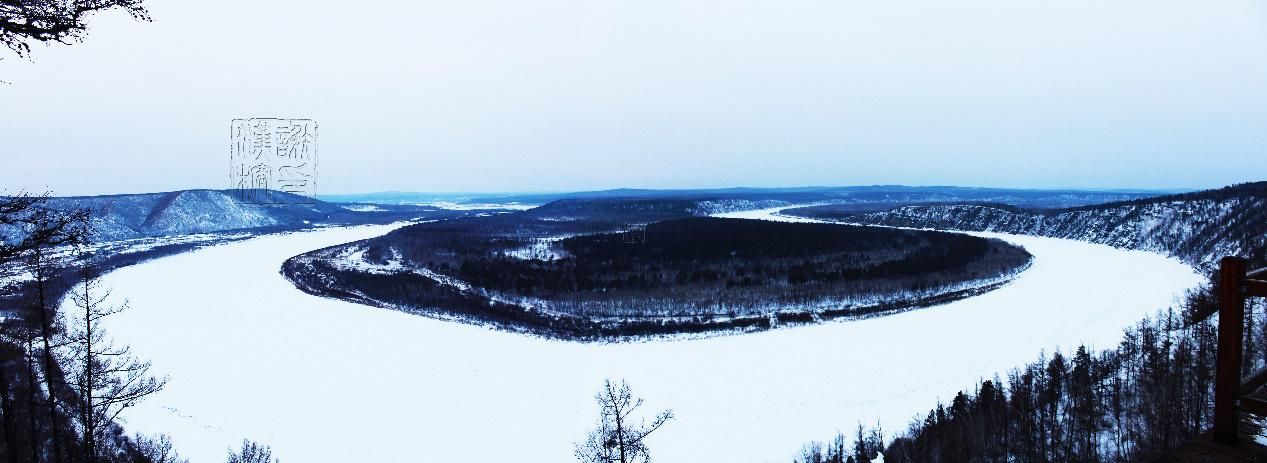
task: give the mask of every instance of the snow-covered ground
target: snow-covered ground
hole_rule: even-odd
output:
[[[573,235],[565,235],[563,236],[556,236],[534,239],[526,246],[508,251],[506,255],[516,258],[526,260],[546,260],[561,259],[566,257],[567,253],[558,247],[557,243]]]
[[[1101,347],[1116,344],[1124,327],[1172,303],[1176,295],[1201,281],[1189,267],[1158,255],[1066,240],[1000,235],[1035,255],[1033,266],[1009,285],[978,297],[892,316],[703,339],[609,344],[582,344],[547,340],[310,296],[297,290],[277,272],[282,261],[301,252],[383,234],[392,226],[362,226],[266,236],[207,248],[122,269],[104,277],[116,296],[130,299],[131,309],[106,323],[114,338],[153,360],[155,370],[172,376],[167,389],[125,414],[129,431],[170,433],[180,452],[196,463],[222,461],[228,448],[248,437],[271,445],[283,462],[572,462],[572,442],[583,437],[598,415],[592,396],[605,377],[625,378],[646,402],[647,413],[672,407],[677,417],[648,441],[658,461],[787,462],[803,443],[879,419],[890,433],[904,428],[911,418],[980,379],[1036,359],[1040,350],[1068,349],[1083,341]],[[745,217],[772,217],[770,211],[730,214]]]

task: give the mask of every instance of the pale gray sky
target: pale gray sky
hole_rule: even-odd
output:
[[[940,184],[1025,187],[1205,187],[1267,178],[1267,5],[1259,0],[1035,1],[579,0],[328,1],[312,0],[148,0],[155,22],[138,24],[120,12],[95,17],[84,44],[33,48],[34,62],[7,57],[0,66],[0,188],[87,194],[227,187],[229,120],[254,116],[313,118],[320,124],[320,194],[378,191],[506,191],[697,187],[883,184]]]

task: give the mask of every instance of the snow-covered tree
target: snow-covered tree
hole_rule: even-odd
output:
[[[230,451],[227,459],[227,463],[279,463],[278,459],[274,458],[270,447],[248,440],[243,440],[242,447],[238,452]]]
[[[69,295],[76,309],[66,314],[69,326],[63,344],[65,351],[64,367],[68,383],[76,390],[76,400],[69,404],[68,414],[76,421],[83,438],[85,461],[93,463],[102,455],[106,432],[121,412],[137,404],[140,400],[161,390],[167,378],[156,378],[150,374],[150,363],[136,358],[127,346],[118,347],[108,339],[100,324],[103,319],[121,312],[127,308],[126,302],[116,305],[109,304],[110,291],[103,288],[92,266],[85,262],[80,270],[80,285]]]
[[[584,441],[575,444],[575,456],[583,463],[645,463],[651,460],[645,439],[673,417],[672,411],[668,410],[658,413],[649,423],[644,420],[635,418],[634,413],[643,403],[643,399],[634,397],[627,382],[622,379],[618,384],[608,379],[601,390],[594,397],[600,408],[600,417],[596,428],[592,430]]]
[[[181,458],[175,450],[171,441],[170,437],[165,434],[160,434],[154,437],[148,437],[139,435],[134,438],[136,443],[137,451],[140,455],[148,459],[149,463],[188,463],[188,460]]]

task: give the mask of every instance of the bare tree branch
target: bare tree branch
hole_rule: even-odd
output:
[[[0,4],[0,42],[20,57],[29,56],[31,43],[56,42],[66,44],[81,41],[87,32],[87,17],[94,13],[114,9],[121,9],[137,20],[150,21],[150,17],[141,0],[2,0]]]
[[[633,414],[643,403],[643,399],[634,397],[627,382],[613,383],[610,379],[605,381],[603,389],[594,396],[600,408],[600,419],[595,429],[590,432],[585,441],[575,443],[575,456],[584,463],[646,463],[650,461],[649,451],[644,439],[674,417],[671,410],[659,413],[650,425],[632,419]]]

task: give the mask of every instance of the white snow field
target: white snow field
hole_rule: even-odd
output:
[[[1069,349],[1084,341],[1100,348],[1118,343],[1123,328],[1173,303],[1177,295],[1201,281],[1189,267],[1163,256],[1059,239],[1001,235],[1035,254],[1033,266],[1009,285],[978,297],[891,316],[701,339],[603,344],[585,344],[548,340],[312,296],[298,291],[277,272],[283,260],[306,251],[382,234],[392,226],[365,226],[266,236],[207,248],[118,270],[104,277],[116,297],[129,299],[131,308],[105,325],[118,342],[130,343],[137,354],[151,359],[157,372],[171,375],[167,388],[124,414],[129,432],[169,433],[180,452],[194,463],[218,462],[245,437],[269,444],[284,463],[353,462],[573,462],[572,446],[594,423],[598,413],[592,397],[605,378],[627,378],[649,414],[672,407],[677,417],[647,441],[657,462],[788,462],[804,442],[879,421],[890,434],[905,428],[911,419],[979,380],[1035,360],[1042,350]],[[730,214],[741,217],[773,217],[769,210]]]

